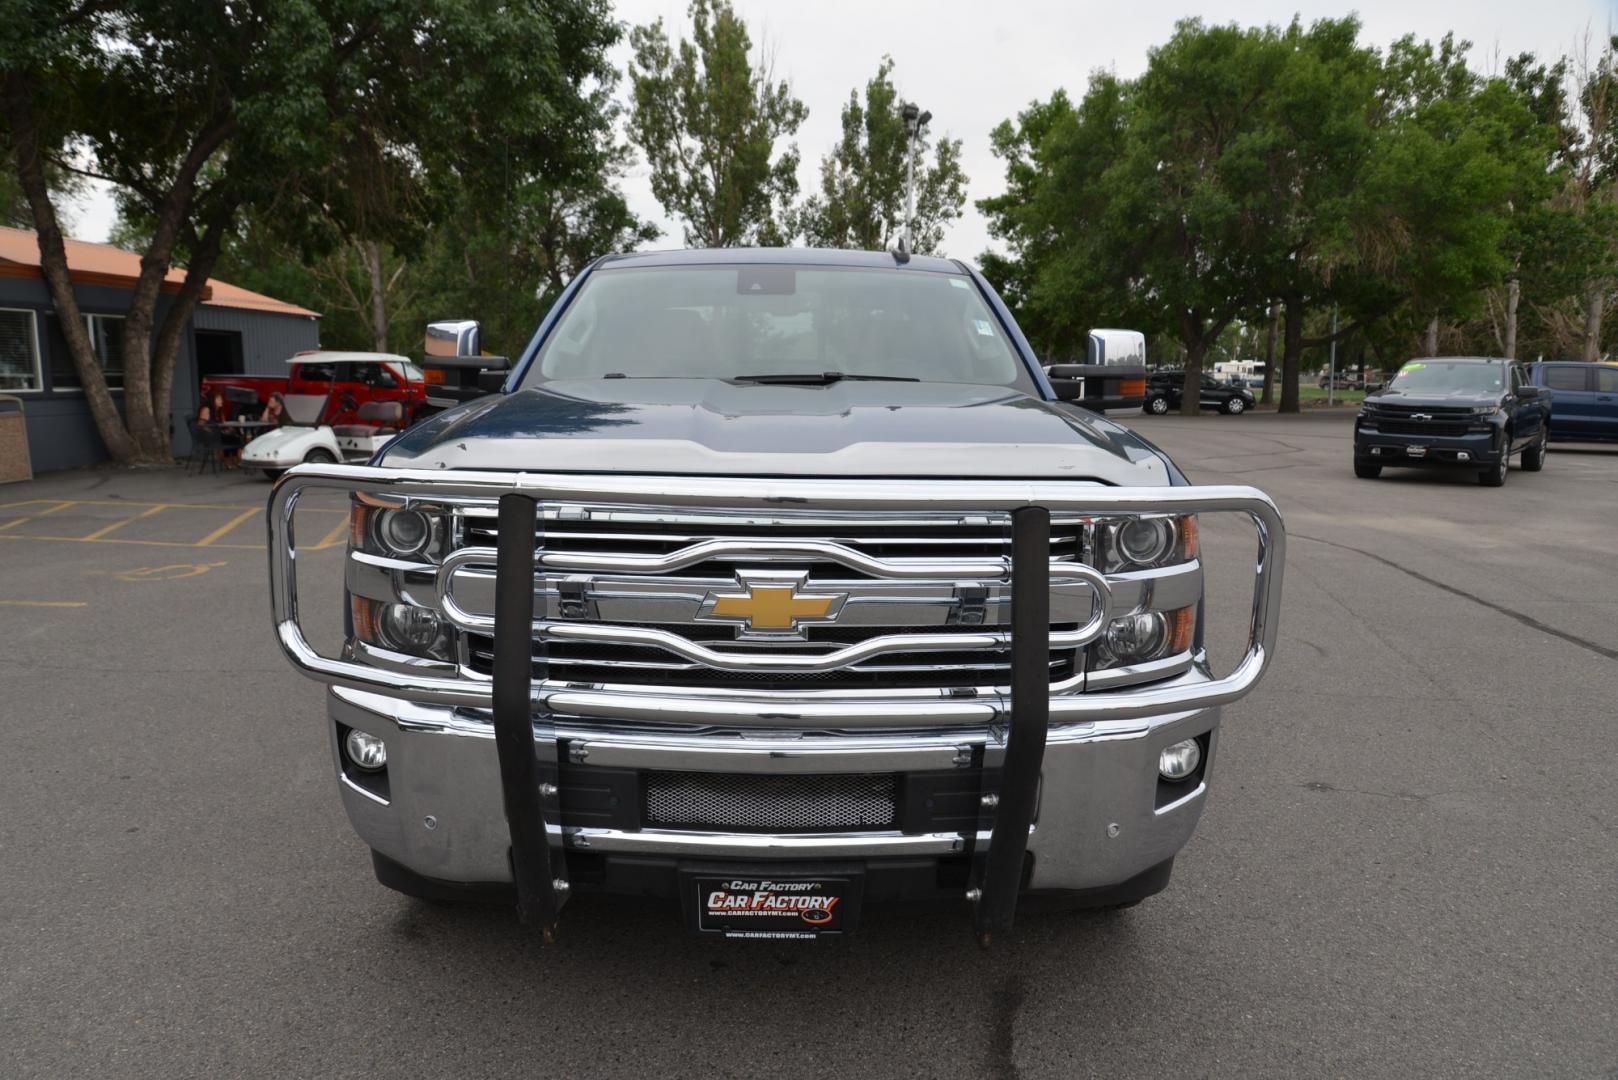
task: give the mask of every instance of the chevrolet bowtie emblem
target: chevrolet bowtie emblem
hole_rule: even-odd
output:
[[[708,593],[697,616],[701,620],[737,624],[739,636],[758,634],[773,636],[801,635],[804,623],[834,623],[847,597],[846,593],[804,591],[807,574],[799,572],[765,571],[737,571],[738,591],[715,591]]]

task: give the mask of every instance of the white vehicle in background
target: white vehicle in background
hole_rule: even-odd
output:
[[[293,466],[305,463],[363,463],[406,427],[405,404],[399,400],[367,401],[355,407],[352,401],[336,397],[344,369],[375,365],[384,361],[405,365],[407,370],[413,370],[407,358],[393,354],[373,353],[325,354],[333,369],[325,395],[283,393],[287,421],[248,442],[242,449],[240,463],[243,469],[259,469],[271,480]],[[323,422],[327,417],[352,412],[356,422],[341,424]],[[291,363],[308,363],[308,355],[299,355]]]
[[[1256,360],[1217,361],[1213,366],[1212,373],[1216,380],[1229,384],[1239,380],[1248,385],[1263,383],[1267,366],[1264,361]]]

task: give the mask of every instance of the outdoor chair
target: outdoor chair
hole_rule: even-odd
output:
[[[197,475],[201,475],[210,465],[217,475],[220,470],[220,458],[224,450],[224,444],[219,432],[212,424],[200,423],[193,417],[189,417],[186,422],[192,438],[192,460],[198,462]]]

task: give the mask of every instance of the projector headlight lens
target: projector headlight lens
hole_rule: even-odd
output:
[[[387,509],[377,515],[375,531],[378,541],[390,554],[406,557],[418,555],[427,548],[432,538],[432,525],[426,514],[418,510],[404,509]]]
[[[1167,517],[1132,519],[1115,527],[1113,536],[1115,551],[1123,562],[1137,566],[1151,566],[1162,562],[1173,552],[1176,532],[1173,522]]]

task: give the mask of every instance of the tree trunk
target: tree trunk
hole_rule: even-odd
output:
[[[1512,360],[1516,359],[1518,320],[1518,312],[1520,301],[1520,281],[1513,277],[1508,283],[1508,287],[1503,350],[1505,358]]]
[[[383,276],[382,255],[380,246],[375,240],[365,240],[358,243],[359,254],[368,274],[370,289],[370,306],[369,319],[373,340],[373,349],[377,352],[387,352],[389,323],[386,308],[386,289]]]
[[[1583,338],[1583,360],[1587,362],[1598,362],[1601,357],[1600,343],[1605,295],[1605,282],[1598,281],[1591,284],[1587,297]]]
[[[63,337],[97,431],[113,460],[127,463],[137,459],[137,448],[124,426],[94,354],[88,331],[76,301],[68,269],[64,241],[47,187],[32,104],[34,90],[29,80],[14,74],[5,79],[5,104],[18,180],[30,206],[41,256],[41,267]]]
[[[1270,305],[1266,340],[1266,360],[1261,402],[1266,405],[1273,404],[1274,391],[1276,350],[1280,312],[1278,305]]]
[[[153,235],[140,261],[140,271],[130,296],[123,329],[125,425],[144,463],[166,463],[171,460],[172,443],[169,429],[170,401],[155,397],[154,335],[157,303],[174,255],[176,243],[187,227],[195,203],[197,174],[228,136],[232,126],[229,121],[217,120],[196,135],[158,206]]]
[[[158,417],[166,418],[171,414],[173,378],[182,337],[219,256],[222,243],[233,207],[222,208],[201,238],[191,233],[193,256],[188,266],[186,278],[171,304],[158,332],[152,356],[152,398]]]
[[[1186,358],[1182,389],[1182,400],[1179,412],[1184,416],[1198,417],[1200,410],[1200,382],[1203,362],[1207,351],[1206,345],[1200,340],[1186,344]]]
[[[1305,306],[1300,297],[1287,298],[1284,306],[1283,335],[1282,389],[1278,412],[1296,414],[1301,412],[1301,401],[1299,385],[1303,347],[1303,337]]]
[[[1439,318],[1435,315],[1430,320],[1426,330],[1425,341],[1425,355],[1429,357],[1437,357],[1438,351]]]

